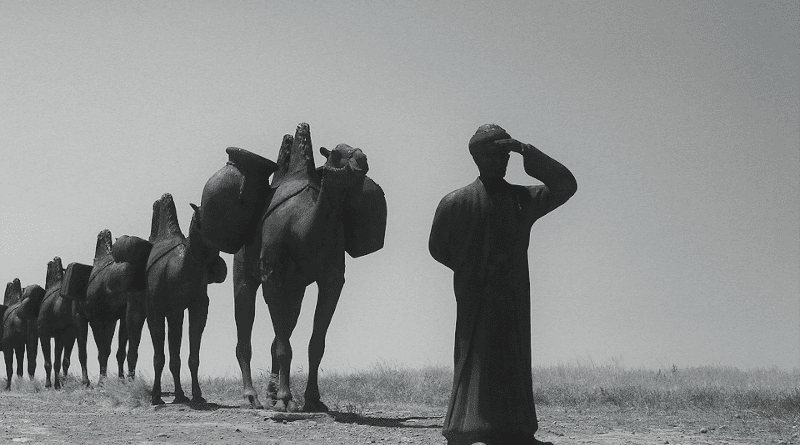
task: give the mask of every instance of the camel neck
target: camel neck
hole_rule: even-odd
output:
[[[195,263],[204,264],[210,260],[213,256],[214,251],[203,239],[199,229],[196,228],[195,223],[190,226],[189,236],[186,241],[186,248],[185,261],[190,261]]]

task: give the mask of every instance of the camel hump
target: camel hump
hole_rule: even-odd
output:
[[[97,260],[111,254],[112,244],[112,235],[109,229],[105,229],[98,233],[96,245],[96,249],[94,259]]]
[[[153,215],[151,227],[151,232],[149,240],[152,243],[169,238],[177,237],[181,239],[186,239],[180,229],[177,217],[177,212],[173,198],[171,194],[165,192],[160,199],[155,201],[153,205]]]
[[[297,125],[295,134],[293,138],[285,136],[278,157],[278,172],[282,173],[273,182],[273,187],[277,187],[284,178],[296,177],[297,178],[313,178],[316,176],[310,130],[309,124],[303,122]]]
[[[22,290],[19,278],[15,278],[12,282],[7,283],[3,304],[7,306],[11,306],[18,303],[22,300]]]
[[[277,160],[278,169],[273,175],[271,187],[275,191],[261,216],[262,220],[278,207],[290,198],[310,188],[319,191],[320,185],[321,172],[315,166],[309,125],[305,123],[299,123],[294,136],[288,134],[284,136]]]
[[[277,188],[280,184],[288,171],[294,138],[291,134],[284,134],[277,158],[276,166],[276,170],[273,174],[271,185],[272,188]]]
[[[64,270],[62,265],[62,261],[60,257],[56,256],[53,260],[48,262],[46,280],[46,284],[45,289],[49,290],[51,288],[56,285],[60,284],[63,277]]]

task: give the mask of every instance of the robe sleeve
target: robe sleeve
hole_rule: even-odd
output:
[[[444,197],[438,205],[434,218],[429,239],[429,251],[434,259],[454,271],[460,267],[466,257],[470,242],[474,236],[478,222],[474,214],[478,199],[475,195],[474,184],[452,192]]]
[[[444,197],[440,202],[436,210],[429,239],[429,250],[432,257],[439,262],[451,269],[455,270],[454,250],[456,250],[452,236],[456,219],[452,214],[454,205],[453,200],[453,192]]]
[[[528,175],[542,182],[543,185],[526,187],[531,200],[531,205],[529,209],[529,217],[534,221],[560,206],[572,197],[577,190],[577,183],[572,173],[563,165],[529,144],[527,144],[523,154],[524,169]]]

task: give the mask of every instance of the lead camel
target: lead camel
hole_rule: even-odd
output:
[[[315,169],[308,123],[300,123],[294,136],[284,135],[272,184],[274,193],[268,202],[253,239],[235,255],[233,268],[235,311],[238,338],[236,354],[242,372],[244,395],[254,409],[263,407],[252,384],[250,364],[252,353],[251,338],[255,312],[255,294],[260,285],[270,313],[275,335],[271,348],[273,376],[270,383],[269,396],[276,411],[294,411],[298,409],[290,391],[290,367],[292,356],[290,337],[296,325],[306,287],[316,281],[319,290],[312,333],[308,348],[309,368],[303,411],[318,412],[329,410],[320,399],[318,372],[325,347],[325,338],[344,285],[346,251],[353,257],[365,255],[382,248],[386,222],[386,203],[381,189],[366,176],[368,168],[366,155],[359,149],[341,143],[332,150],[320,148],[327,161],[321,169]]]

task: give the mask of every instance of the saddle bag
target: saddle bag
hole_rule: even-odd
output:
[[[220,251],[232,254],[237,252],[253,234],[258,223],[269,187],[268,177],[277,170],[277,164],[267,159],[243,149],[232,147],[226,149],[229,159],[226,165],[209,178],[203,190],[199,212],[201,232],[201,236],[206,243]]]
[[[61,297],[72,300],[83,301],[86,297],[89,279],[93,266],[74,262],[69,264],[66,270],[60,290]]]
[[[364,180],[363,186],[354,193],[350,193],[345,201],[343,212],[343,220],[345,240],[345,249],[350,256],[355,258],[375,252],[383,247],[387,220],[387,206],[384,193],[380,186],[367,176]]]
[[[112,255],[115,262],[127,262],[135,264],[145,264],[152,248],[152,243],[136,236],[123,235],[116,240],[112,247]]]

